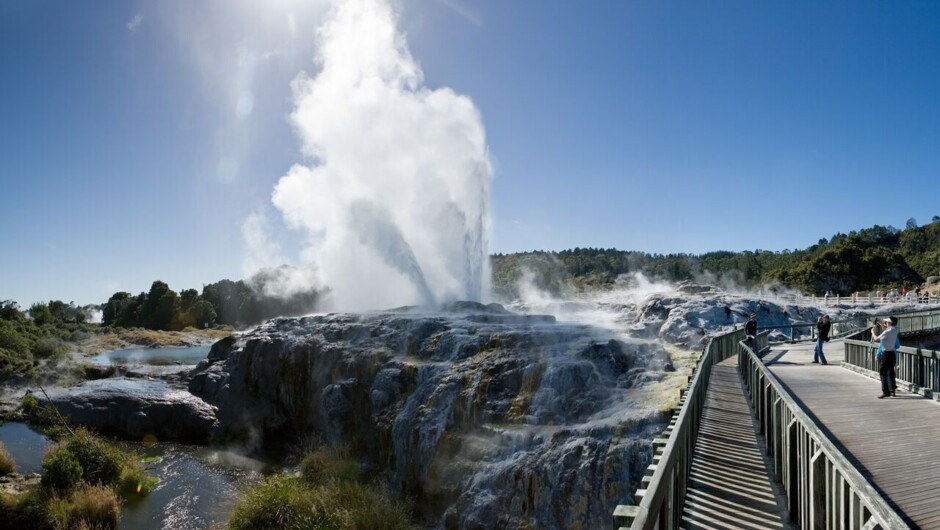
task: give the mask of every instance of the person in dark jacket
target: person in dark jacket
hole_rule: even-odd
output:
[[[817,327],[817,338],[815,350],[814,352],[813,363],[820,363],[824,365],[828,364],[823,351],[823,343],[829,341],[829,337],[831,326],[831,324],[829,316],[824,314],[819,317],[816,325]]]
[[[746,344],[753,349],[757,348],[756,347],[757,323],[757,314],[751,314],[749,319],[744,328],[746,338],[745,341]]]

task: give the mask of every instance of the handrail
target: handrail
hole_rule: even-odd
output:
[[[613,529],[628,528],[632,530],[668,529],[673,530],[679,528],[691,467],[693,452],[702,417],[711,368],[714,364],[735,355],[738,341],[744,339],[744,330],[740,329],[710,338],[697,364],[667,439],[662,447],[658,463],[650,465],[651,474],[647,487],[639,490],[634,495],[637,505],[619,505],[613,513]],[[758,335],[757,340],[758,347],[767,347],[767,332]]]
[[[897,350],[896,381],[907,390],[940,400],[940,351],[903,346]],[[878,345],[872,344],[870,328],[866,328],[846,337],[844,341],[844,356],[843,367],[873,377],[878,377],[878,365],[873,351]],[[920,334],[940,331],[940,310],[930,310],[898,315],[898,329],[902,336]]]
[[[758,296],[762,299],[774,301],[780,301],[794,305],[855,306],[861,305],[866,306],[885,305],[906,303],[928,305],[940,304],[940,295],[928,296],[921,296],[919,300],[916,294],[911,292],[901,295],[878,294],[877,292],[866,292],[848,296],[834,295],[827,299],[823,296],[796,294],[775,294],[759,293]],[[742,298],[754,296],[752,295],[742,296]]]
[[[681,520],[695,443],[700,424],[712,365],[739,353],[739,368],[746,365],[745,376],[755,414],[767,439],[767,448],[774,461],[775,478],[785,484],[791,518],[803,528],[813,528],[817,523],[823,526],[871,530],[878,527],[891,530],[909,528],[792,399],[753,351],[740,343],[745,334],[739,329],[711,338],[698,362],[666,439],[653,440],[657,453],[644,481],[647,485],[634,494],[637,505],[618,505],[613,514],[614,528],[624,530],[677,529]],[[911,334],[940,325],[940,310],[900,314],[899,329]],[[833,335],[847,334],[853,325],[855,331],[867,325],[869,317],[861,316],[832,323],[840,326]],[[758,352],[767,347],[768,329],[810,327],[815,331],[815,323],[762,328],[757,338]],[[930,372],[936,378],[940,369]],[[853,344],[850,334],[845,343]]]
[[[910,528],[802,409],[782,386],[777,378],[751,349],[742,343],[739,355],[739,366],[750,396],[750,403],[766,441],[767,450],[772,460],[775,479],[782,483],[785,489],[790,519],[802,529],[823,528],[873,529],[878,528],[894,530]]]
[[[774,325],[758,327],[758,330],[777,331],[789,336],[789,342],[795,342],[805,340],[815,340],[817,336],[817,323],[804,322],[800,323],[783,325]],[[870,316],[861,315],[845,319],[831,321],[830,337],[834,338],[854,332],[863,327],[871,320]],[[789,330],[789,334],[785,333],[785,330]]]

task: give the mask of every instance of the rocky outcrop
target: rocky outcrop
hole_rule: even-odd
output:
[[[49,401],[74,424],[86,426],[99,431],[137,439],[153,435],[159,440],[171,440],[202,443],[209,441],[218,428],[214,408],[185,390],[173,388],[163,381],[120,378],[112,378],[85,382],[77,387],[49,390]],[[41,398],[40,403],[45,404],[46,400]]]
[[[646,337],[656,337],[669,343],[695,348],[702,347],[708,336],[743,327],[750,314],[757,314],[759,327],[778,326],[789,326],[795,323],[813,323],[824,312],[834,315],[850,316],[853,312],[835,308],[830,309],[779,304],[769,301],[746,297],[712,293],[708,296],[663,294],[653,295],[637,307],[636,323],[628,329],[632,335]]]
[[[465,304],[443,313],[425,314],[409,311],[355,315],[341,314],[272,320],[244,335],[218,343],[192,376],[189,391],[217,407],[220,427],[224,433],[264,444],[282,443],[307,434],[350,446],[377,471],[385,471],[393,487],[414,499],[426,522],[456,529],[511,528],[569,529],[607,526],[612,508],[634,490],[650,460],[650,441],[666,420],[660,405],[647,405],[638,395],[647,384],[663,379],[672,365],[657,342],[613,340],[609,333],[588,326],[558,323],[551,317],[512,314],[498,307]]]
[[[15,495],[29,491],[39,486],[41,479],[41,475],[37,473],[22,474],[18,473],[11,473],[9,474],[0,476],[0,494]]]

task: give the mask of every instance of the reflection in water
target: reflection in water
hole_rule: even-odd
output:
[[[25,424],[12,422],[0,425],[0,439],[17,464],[17,472],[24,474],[41,472],[42,453],[51,442],[42,434]]]
[[[114,364],[133,364],[156,365],[160,366],[173,364],[194,365],[207,357],[211,346],[197,346],[191,347],[137,348],[111,351],[100,354],[91,359],[92,363],[103,366],[108,366]]]
[[[241,491],[261,478],[263,473],[277,470],[261,462],[234,452],[211,448],[170,443],[159,443],[146,446],[137,443],[115,442],[127,449],[135,451],[141,455],[148,474],[158,477],[159,481],[147,497],[125,503],[120,524],[120,529],[147,530],[200,530],[223,527]],[[21,423],[7,423],[0,426],[0,439],[17,462],[18,471],[22,473],[41,472],[41,461],[44,450],[51,442],[42,434]]]
[[[159,477],[160,481],[147,497],[137,502],[127,502],[122,514],[121,528],[132,529],[165,529],[194,530],[220,526],[226,521],[240,490],[260,478],[265,468],[261,462],[230,452],[209,448],[166,443],[161,443],[146,447],[133,445],[145,458],[148,474]]]

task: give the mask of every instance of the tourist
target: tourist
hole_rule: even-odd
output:
[[[746,338],[745,343],[757,354],[756,346],[757,324],[757,314],[752,313],[744,329]]]
[[[832,296],[832,294],[830,290],[827,290],[825,294],[825,303],[828,307],[831,298]]]
[[[887,397],[894,396],[896,391],[895,369],[897,350],[900,345],[897,328],[896,329],[897,317],[884,318],[884,331],[875,336],[876,331],[874,325],[871,330],[873,336],[873,340],[879,342],[879,347],[876,356],[878,360],[879,373],[882,389],[882,393],[877,397],[880,399]]]
[[[829,316],[824,314],[819,317],[817,323],[817,337],[816,346],[812,363],[821,363],[823,366],[828,364],[823,351],[823,343],[829,341],[829,336],[831,325]]]

